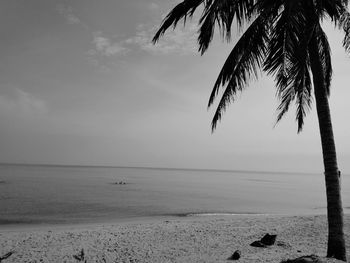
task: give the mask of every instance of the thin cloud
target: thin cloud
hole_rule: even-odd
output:
[[[106,37],[102,32],[98,31],[93,33],[92,34],[93,38],[91,42],[92,47],[87,53],[87,59],[91,65],[97,68],[100,72],[105,73],[110,73],[114,65],[112,59],[118,57],[118,58],[126,54],[131,51],[126,47],[125,47],[121,41],[116,41],[111,38]]]
[[[56,6],[56,8],[59,14],[63,16],[68,24],[81,24],[81,20],[73,13],[73,10],[71,6],[66,6],[62,4],[60,4]]]
[[[152,10],[158,10],[159,9],[159,5],[153,2],[151,4],[150,2],[149,8]]]
[[[88,55],[91,57],[95,57],[95,58],[99,56],[108,57],[112,57],[124,55],[130,51],[128,47],[125,46],[123,41],[114,41],[110,38],[102,34],[103,33],[99,31],[93,33],[93,38],[92,43],[93,47],[88,51]]]
[[[149,53],[153,55],[165,55],[169,54],[188,55],[197,53],[197,25],[193,23],[189,23],[186,27],[179,27],[172,31],[167,33],[155,45],[152,43],[152,39],[158,27],[142,24],[138,25],[134,36],[124,39],[117,40],[116,37],[111,37],[104,35],[100,30],[92,33],[93,38],[92,41],[92,47],[88,52],[89,60],[93,62],[93,64],[101,64],[95,62],[100,60],[100,58],[107,57],[111,58],[124,56],[130,54],[141,51]]]
[[[12,96],[6,95],[0,95],[0,109],[2,113],[8,113],[20,115],[37,115],[35,116],[45,115],[48,111],[46,102],[38,98],[33,95],[18,88],[14,88]]]
[[[196,35],[197,28],[195,24],[191,24],[185,27],[180,27],[168,33],[153,46],[152,39],[157,29],[156,27],[149,28],[147,29],[145,25],[140,25],[138,28],[135,36],[125,40],[124,44],[135,45],[140,49],[155,54],[169,54],[173,53],[175,54],[186,55],[198,52],[196,48],[197,44]]]
[[[122,54],[123,54],[129,50],[125,47],[124,47],[122,43],[118,42],[114,42],[110,39],[104,36],[103,37],[101,32],[95,32],[93,37],[93,41],[92,42],[94,46],[94,49],[89,53],[92,54],[98,54],[98,53],[108,57],[117,55]]]

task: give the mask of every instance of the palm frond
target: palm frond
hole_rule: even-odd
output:
[[[322,65],[324,75],[325,87],[328,95],[330,95],[330,88],[332,77],[333,69],[332,71],[331,55],[331,51],[329,43],[326,35],[322,28],[318,26],[317,25],[315,35],[316,33],[318,44],[318,48]]]
[[[288,110],[291,102],[295,99],[296,92],[293,86],[293,79],[291,76],[291,69],[293,66],[293,58],[296,49],[297,49],[299,41],[299,35],[302,28],[301,21],[306,20],[300,9],[293,13],[291,9],[296,7],[291,5],[284,8],[283,12],[277,17],[277,21],[274,25],[272,31],[273,32],[270,40],[268,49],[269,51],[268,55],[264,63],[264,70],[269,74],[276,74],[275,78],[277,86],[277,95],[281,102],[277,109],[278,114],[277,118],[277,122],[279,122]]]
[[[350,14],[347,10],[348,0],[182,0],[165,18],[153,39],[154,44],[171,27],[175,28],[180,20],[186,21],[187,17],[192,17],[199,6],[203,4],[203,11],[199,20],[198,43],[201,54],[205,53],[214,37],[215,29],[217,25],[223,38],[229,41],[231,37],[231,30],[233,22],[237,22],[238,28],[243,28],[246,22],[250,25],[237,42],[226,60],[215,83],[208,102],[208,108],[212,106],[222,86],[224,90],[210,125],[213,132],[230,102],[234,101],[238,92],[244,89],[252,76],[257,78],[258,70],[262,67],[269,75],[275,75],[277,86],[277,96],[281,102],[278,107],[277,123],[281,120],[294,100],[296,104],[296,118],[298,125],[298,133],[302,130],[305,116],[311,107],[312,99],[312,84],[310,73],[309,43],[311,39],[317,40],[319,58],[322,64],[324,82],[328,95],[332,76],[331,53],[328,40],[320,25],[320,21],[327,17],[344,30],[345,34],[343,44],[346,50],[350,53]]]
[[[297,1],[284,7],[277,20],[273,25],[271,38],[269,44],[269,52],[264,64],[264,70],[269,74],[275,74],[277,89],[277,93],[280,103],[277,109],[278,114],[276,122],[277,124],[289,109],[291,102],[295,100],[297,108],[296,117],[298,124],[298,132],[301,132],[304,122],[304,118],[311,105],[311,83],[309,67],[308,49],[308,45],[311,35],[313,34],[314,28],[308,25],[307,17],[305,7],[302,2],[296,3]]]
[[[257,77],[258,68],[261,66],[266,54],[266,43],[268,40],[268,32],[267,28],[269,24],[269,19],[262,15],[259,15],[253,22],[238,41],[231,52],[223,66],[214,86],[209,100],[208,107],[212,105],[218,93],[220,87],[228,83],[226,88],[218,105],[212,121],[212,131],[214,131],[219,120],[221,120],[223,112],[225,111],[228,104],[233,101],[237,92],[243,90],[252,74]]]
[[[216,7],[218,0],[214,0],[214,3],[208,7],[206,7],[201,18],[199,22],[200,26],[198,38],[199,50],[202,54],[204,54],[213,38],[215,27],[216,22],[218,22],[218,18],[216,12]]]
[[[178,22],[183,18],[185,23],[187,18],[188,17],[192,17],[195,11],[205,0],[184,0],[184,1],[180,3],[172,9],[163,21],[159,29],[153,38],[152,43],[156,43],[159,39],[166,31],[169,27],[173,26],[173,28],[175,28]],[[210,2],[212,1],[210,0],[206,0]]]
[[[268,12],[272,12],[274,17],[276,17],[280,14],[282,10],[286,9],[286,6],[290,6],[287,8],[290,8],[302,0],[257,0],[259,1],[255,1],[254,9],[256,13]]]
[[[283,8],[285,9],[276,17],[276,21],[273,25],[271,39],[269,42],[269,48],[268,46],[269,53],[264,64],[264,69],[268,74],[272,74],[277,71],[281,77],[285,77],[285,73],[287,69],[290,57],[293,52],[296,48],[300,39],[300,32],[302,31],[305,24],[305,17],[300,6],[296,6],[296,1]],[[282,80],[277,79],[277,83]]]
[[[315,12],[319,18],[324,18],[322,17],[328,16],[332,21],[337,22],[340,18],[343,12],[345,11],[348,4],[348,1],[340,0],[315,0],[314,3]]]
[[[308,111],[310,110],[312,101],[311,86],[311,79],[310,75],[309,66],[307,62],[308,60],[305,56],[305,60],[301,60],[294,64],[295,70],[297,73],[294,79],[295,79],[293,85],[296,92],[296,98],[297,96],[296,102],[297,108],[296,115],[296,119],[298,123],[298,134],[303,129],[304,119]],[[304,52],[304,55],[307,56],[307,52]]]
[[[209,45],[212,40],[214,33],[214,29],[216,24],[218,25],[221,32],[223,38],[226,38],[229,42],[231,35],[231,26],[235,18],[240,28],[243,24],[243,21],[249,20],[252,14],[254,4],[254,0],[238,0],[234,1],[230,0],[213,0],[211,4],[207,4],[205,7],[202,15],[199,22],[200,26],[198,40],[199,46],[199,50],[202,54],[208,49]]]
[[[309,56],[308,47],[312,37],[318,34],[318,28],[320,28],[319,24],[312,26],[313,17],[305,16],[303,22],[302,31],[299,31],[299,40],[298,45],[293,54],[291,61],[290,76],[292,80],[291,86],[295,89],[296,97],[296,104],[297,108],[296,113],[296,120],[298,124],[298,133],[301,132],[304,124],[304,119],[306,115],[311,108],[312,98],[312,92],[311,94],[312,87],[310,73],[310,60]],[[304,10],[306,15],[310,10]]]
[[[343,29],[344,33],[345,33],[343,41],[343,45],[347,52],[350,52],[350,14],[348,11],[344,11],[340,19],[339,23],[339,27]]]

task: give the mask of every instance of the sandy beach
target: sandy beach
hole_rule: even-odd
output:
[[[10,230],[2,231],[0,235],[0,254],[3,255],[11,251],[15,252],[3,262],[80,262],[75,256],[80,254],[83,248],[85,262],[226,262],[235,250],[241,250],[241,256],[239,262],[276,262],[305,255],[316,254],[324,258],[326,251],[326,216],[241,215],[222,215],[220,216],[194,216],[188,217],[147,220],[140,222],[114,224],[55,227],[25,228],[18,230]],[[278,234],[275,245],[265,248],[250,247],[250,243],[261,238],[265,233]],[[346,215],[345,220],[345,230],[347,241],[347,248],[349,253],[350,216]],[[325,259],[325,262],[338,262],[335,260]]]

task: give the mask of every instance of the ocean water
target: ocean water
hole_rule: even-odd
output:
[[[168,215],[207,214],[223,213],[242,214],[250,213],[263,214],[326,214],[326,204],[324,180],[323,174],[282,173],[230,171],[164,169],[134,168],[90,167],[13,165],[0,165],[0,227],[12,224],[64,224],[98,222],[115,222],[136,218]],[[343,205],[347,214],[350,206],[350,175],[343,175],[342,182]],[[118,184],[121,180],[124,184]]]

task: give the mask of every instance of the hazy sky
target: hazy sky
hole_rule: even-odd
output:
[[[229,108],[215,133],[211,134],[210,126],[213,110],[207,111],[206,105],[214,81],[232,45],[215,40],[207,54],[202,57],[196,52],[196,22],[170,32],[154,47],[150,41],[163,16],[177,1],[167,0],[4,0],[0,2],[0,30],[2,36],[0,46],[0,162],[143,166],[214,168],[228,169],[322,171],[321,148],[315,106],[307,118],[303,133],[298,135],[293,108],[285,119],[275,127],[277,101],[273,79],[262,76],[257,82],[253,80],[237,102]],[[325,25],[333,50],[334,75],[330,102],[340,167],[344,173],[350,173],[349,110],[350,59],[341,46],[342,35],[331,25]]]

